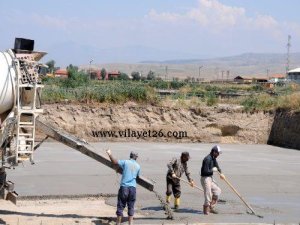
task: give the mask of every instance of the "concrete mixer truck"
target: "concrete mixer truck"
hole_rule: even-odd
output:
[[[6,180],[6,169],[14,168],[20,163],[26,161],[33,162],[33,154],[36,149],[41,143],[35,145],[35,140],[36,128],[46,135],[45,139],[49,137],[70,147],[106,166],[115,169],[115,167],[107,156],[100,153],[95,152],[92,146],[85,141],[78,138],[52,126],[39,119],[38,115],[42,113],[41,102],[40,97],[43,86],[41,83],[40,69],[46,66],[38,62],[46,53],[34,51],[34,41],[28,39],[16,38],[14,48],[0,53],[0,156],[1,160],[0,165],[0,199],[5,199],[16,203],[17,199],[17,194],[14,190],[14,183]],[[154,191],[154,182],[144,177],[140,176],[137,180],[138,184],[150,191]]]
[[[43,65],[38,62],[46,53],[33,51],[34,45],[34,41],[28,39],[16,38],[14,48],[0,53],[0,155],[1,159],[0,168],[0,195],[3,196],[6,188],[8,191],[8,197],[14,197],[13,186],[13,182],[6,182],[6,174],[5,169],[17,166],[19,163],[27,160],[33,162],[33,154],[35,143],[35,120],[38,114],[42,112],[40,105],[40,93],[43,86],[40,81],[39,70]]]

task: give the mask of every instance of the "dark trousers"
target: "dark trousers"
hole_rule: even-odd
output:
[[[171,178],[167,176],[166,180],[167,182],[167,188],[166,195],[168,196],[172,195],[172,191],[173,193],[173,194],[175,198],[179,198],[181,195],[181,189],[180,182],[179,180],[175,181]]]
[[[118,193],[118,198],[116,215],[119,216],[123,216],[123,211],[127,204],[128,210],[128,216],[133,216],[134,214],[134,206],[136,199],[136,188],[134,187],[123,187],[121,186]]]

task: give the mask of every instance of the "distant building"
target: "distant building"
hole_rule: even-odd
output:
[[[100,70],[96,69],[90,69],[86,72],[89,74],[90,78],[90,79],[95,80],[100,80],[102,79]]]
[[[105,78],[109,80],[113,79],[116,79],[122,74],[118,71],[110,71],[112,72],[107,72],[107,78]]]
[[[67,69],[59,69],[55,71],[54,76],[54,77],[67,78],[68,78],[68,73]]]
[[[253,78],[253,81],[256,83],[267,83],[268,82],[268,78]]]
[[[248,84],[252,83],[252,78],[249,78],[238,76],[234,78],[234,82],[240,84]]]
[[[270,77],[269,82],[274,83],[285,82],[286,80],[286,76],[282,74],[275,74],[271,76]]]
[[[298,68],[288,71],[287,76],[288,79],[292,81],[299,82],[300,84],[300,68]]]

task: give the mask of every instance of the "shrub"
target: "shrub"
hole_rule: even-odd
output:
[[[173,89],[178,89],[186,85],[186,83],[182,81],[174,80],[170,82],[170,87]]]
[[[300,110],[300,93],[298,92],[299,93],[295,93],[288,95],[284,96],[280,96],[278,100],[278,105],[277,107],[279,108],[295,110]]]
[[[88,74],[85,73],[81,71],[78,71],[76,68],[72,67],[73,68],[68,68],[68,78],[66,79],[62,79],[60,84],[62,87],[69,88],[75,88],[81,86],[85,86],[89,85],[90,81]]]
[[[97,85],[83,86],[79,86],[75,88],[67,88],[64,86],[46,86],[42,94],[42,100],[50,103],[55,102],[62,101],[66,99],[82,102],[90,101],[99,102],[119,103],[123,103],[130,100],[138,102],[145,102],[154,103],[159,99],[154,89],[146,85],[130,81],[112,81],[110,82],[98,82]]]
[[[207,106],[212,106],[217,104],[218,103],[218,99],[215,94],[214,92],[208,92],[205,94],[206,100],[207,98],[206,102]]]
[[[250,96],[241,101],[241,105],[243,105],[245,110],[247,111],[256,110],[269,110],[273,109],[277,107],[278,98],[265,94],[261,94],[254,96]]]
[[[159,80],[152,80],[148,82],[148,85],[151,87],[159,89],[168,89],[169,87],[169,83],[167,81]]]

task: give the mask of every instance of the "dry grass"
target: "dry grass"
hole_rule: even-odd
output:
[[[170,108],[177,109],[183,108],[185,109],[196,108],[200,108],[206,106],[206,102],[203,99],[195,97],[191,97],[190,99],[174,99],[168,96],[160,101],[158,104],[158,106]]]
[[[278,102],[277,108],[289,109],[294,110],[300,110],[300,92],[296,92],[298,93],[293,93],[289,95],[285,96],[283,96],[279,97]]]

